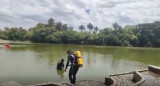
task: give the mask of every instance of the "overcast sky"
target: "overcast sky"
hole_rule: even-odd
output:
[[[3,28],[7,26],[10,27],[23,27],[27,29],[27,28],[35,26],[39,22],[43,23],[47,23],[47,22],[50,17],[54,18],[56,22],[60,21],[69,25],[70,26],[74,27],[76,29],[79,25],[83,24],[84,25],[88,24],[90,22],[94,25],[95,25],[101,28],[108,27],[109,27],[115,22],[116,22],[121,25],[133,24],[144,23],[152,22],[156,21],[160,21],[160,0],[0,0],[0,28]]]

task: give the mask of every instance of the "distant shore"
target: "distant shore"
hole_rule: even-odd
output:
[[[18,41],[6,40],[0,39],[0,44],[6,44],[4,43],[15,44],[35,44],[35,43],[28,41]]]
[[[0,39],[0,45],[2,45],[8,43],[12,45],[13,44],[14,45],[54,44],[54,43],[35,43],[30,41],[13,41],[13,40],[3,40],[3,39]],[[67,44],[67,45],[107,46],[107,45],[92,45],[92,44]],[[159,48],[159,47],[139,47],[137,46],[138,47],[128,46],[128,47],[132,47],[132,48]],[[110,47],[127,47],[127,46],[110,46]],[[63,45],[63,44],[62,45]],[[108,45],[109,46],[109,45]]]
[[[4,40],[0,39],[0,43],[9,43],[12,42],[8,40]]]

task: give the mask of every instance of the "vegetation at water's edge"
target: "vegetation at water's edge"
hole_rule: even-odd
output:
[[[113,24],[113,28],[108,28],[100,29],[96,26],[95,26],[90,23],[85,27],[84,25],[80,25],[79,28],[80,32],[73,30],[73,28],[68,26],[67,24],[64,24],[60,22],[55,22],[54,19],[50,18],[48,21],[48,24],[45,24],[39,23],[34,27],[27,30],[21,27],[17,28],[18,27],[12,28],[5,27],[4,30],[0,30],[0,39],[10,40],[17,41],[31,41],[37,43],[44,43],[63,44],[85,44],[98,45],[125,46],[131,46],[150,47],[160,47],[160,22],[157,21],[153,23],[147,23],[135,25],[127,25],[123,27],[119,25],[116,23]]]

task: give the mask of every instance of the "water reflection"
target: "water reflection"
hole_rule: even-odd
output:
[[[27,50],[32,51],[40,58],[43,59],[48,59],[48,64],[52,65],[56,62],[54,61],[57,60],[60,58],[66,59],[66,51],[70,49],[74,49],[73,50],[78,49],[83,52],[82,53],[86,52],[87,54],[83,56],[86,57],[98,57],[95,55],[99,54],[106,55],[112,55],[113,57],[113,59],[118,60],[122,59],[129,60],[133,61],[131,60],[142,62],[147,64],[150,63],[156,65],[160,65],[159,60],[160,53],[159,55],[159,53],[160,49],[140,48],[133,48],[115,47],[97,46],[87,46],[81,45],[83,46],[75,45],[30,45],[18,47],[18,45],[15,47],[11,47],[11,49],[10,49],[12,52],[25,51]],[[89,58],[87,64],[89,64],[91,63],[90,59]],[[91,58],[94,59],[94,63],[96,60],[95,58]],[[157,59],[153,61],[154,60],[151,58]]]
[[[57,76],[58,74],[60,78],[63,79],[64,79],[64,70],[57,70]]]
[[[126,72],[143,68],[147,68],[145,67],[150,64],[160,66],[160,53],[160,49],[150,48],[134,48],[116,47],[96,46],[74,45],[47,45],[49,44],[42,45],[36,44],[38,45],[14,45],[9,49],[4,49],[6,48],[0,46],[0,70],[1,68],[0,75],[0,82],[5,81],[12,80],[17,81],[23,84],[32,84],[46,82],[54,81],[56,82],[63,81],[67,81],[68,79],[68,70],[65,74],[63,70],[56,70],[56,67],[58,60],[62,59],[67,60],[67,56],[66,51],[70,49],[74,49],[72,50],[79,49],[82,53],[83,60],[84,64],[84,67],[80,68],[77,75],[77,79],[80,80],[86,79],[93,80],[98,80],[102,81],[107,76],[111,74]],[[31,82],[27,83],[29,78]]]
[[[8,47],[4,46],[5,49],[10,49],[10,47]]]

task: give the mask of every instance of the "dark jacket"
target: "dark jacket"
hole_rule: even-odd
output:
[[[76,65],[77,65],[77,59],[74,53],[70,53],[68,56],[66,66],[66,70],[69,65],[69,61],[71,64],[71,66]]]
[[[62,62],[58,62],[57,65],[57,70],[62,70],[64,67],[64,63]]]

